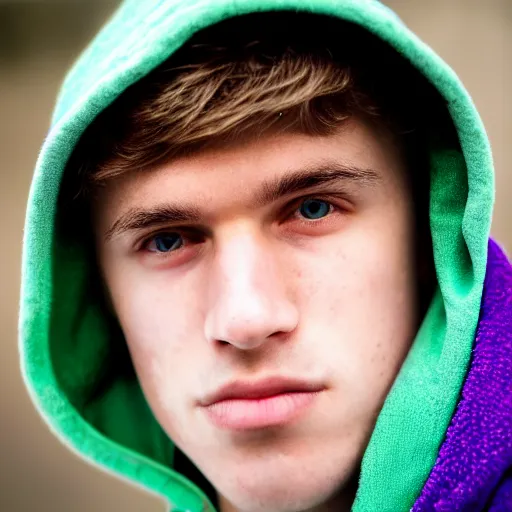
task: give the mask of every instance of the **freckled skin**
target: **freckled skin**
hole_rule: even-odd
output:
[[[417,278],[413,255],[414,225],[412,202],[400,153],[389,139],[355,118],[332,136],[315,138],[296,134],[273,135],[232,147],[210,150],[164,164],[151,171],[126,176],[105,187],[97,199],[94,221],[100,265],[148,403],[166,432],[219,491],[223,511],[274,512],[349,510],[353,494],[344,487],[359,465],[379,411],[415,335],[418,324]],[[271,374],[319,380],[327,386],[308,411],[295,422],[262,432],[236,433],[216,428],[196,403],[203,395],[232,380],[260,378]],[[370,187],[348,184],[343,200],[329,199],[338,208],[318,222],[303,223],[303,218],[283,214],[287,204],[301,198],[293,197],[253,210],[248,206],[260,182],[327,157],[377,171],[381,179]],[[106,242],[103,235],[118,217],[131,208],[150,207],[168,201],[197,205],[204,210],[208,234],[199,242],[189,241],[174,253],[158,254],[137,243],[138,238],[151,233],[127,233]],[[321,198],[330,193],[329,185],[310,195]],[[170,226],[166,232],[177,232],[177,226]]]

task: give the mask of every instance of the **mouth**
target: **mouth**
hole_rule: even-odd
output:
[[[213,394],[205,398],[200,404],[210,421],[218,428],[230,430],[251,430],[288,424],[302,416],[313,404],[318,395],[327,388],[320,384],[298,380],[275,377],[253,382],[236,381],[223,387]]]

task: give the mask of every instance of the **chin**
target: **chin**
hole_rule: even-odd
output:
[[[309,511],[335,500],[339,489],[338,485],[329,485],[333,482],[320,483],[313,481],[296,485],[288,480],[279,482],[271,481],[244,482],[239,480],[237,485],[229,488],[224,496],[237,510],[245,512],[288,512]]]
[[[217,477],[213,482],[220,495],[236,509],[242,512],[301,512],[312,511],[323,505],[331,504],[333,510],[344,510],[333,506],[338,500],[349,480],[351,473],[346,466],[342,467],[334,467],[331,461],[326,460],[314,462],[310,460],[306,461],[299,460],[293,461],[278,457],[273,462],[268,460],[266,464],[246,462],[245,466],[225,467],[222,473],[217,473]]]

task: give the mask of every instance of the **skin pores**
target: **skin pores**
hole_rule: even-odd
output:
[[[414,262],[414,213],[403,160],[392,140],[362,121],[354,118],[329,137],[292,134],[269,135],[236,146],[212,149],[108,182],[96,198],[94,225],[99,263],[117,316],[125,336],[144,394],[158,421],[172,439],[219,491],[223,510],[260,511],[348,510],[351,499],[342,490],[358,467],[380,409],[414,337],[418,324],[417,278]],[[298,408],[293,400],[293,389],[280,400],[262,402],[227,401],[219,420],[206,404],[224,385],[273,382],[296,382],[315,390]]]

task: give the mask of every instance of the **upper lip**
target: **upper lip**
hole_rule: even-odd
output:
[[[239,380],[231,382],[221,387],[216,391],[207,395],[200,401],[200,405],[204,406],[208,406],[220,401],[238,399],[252,399],[265,398],[279,394],[295,392],[318,392],[325,388],[325,386],[315,382],[283,377],[271,377],[253,381],[245,381]]]

